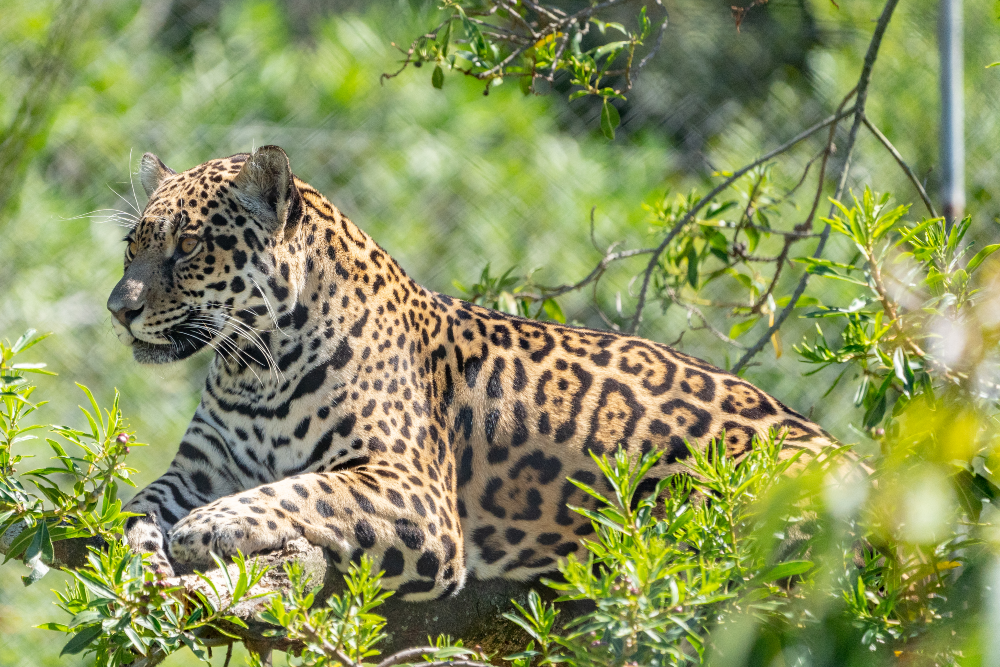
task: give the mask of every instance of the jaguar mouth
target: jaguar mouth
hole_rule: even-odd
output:
[[[210,334],[192,325],[181,324],[164,333],[164,337],[171,341],[170,343],[151,343],[135,338],[132,343],[133,355],[137,362],[145,364],[164,364],[182,360],[188,358],[208,345]]]

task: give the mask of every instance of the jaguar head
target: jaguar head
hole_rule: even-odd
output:
[[[141,363],[166,363],[187,358],[208,345],[228,355],[261,353],[260,324],[276,316],[267,294],[289,295],[278,307],[278,313],[292,306],[304,273],[302,253],[294,253],[294,240],[301,215],[302,201],[285,152],[276,146],[264,146],[252,154],[241,154],[208,162],[178,174],[150,152],[142,157],[139,177],[149,200],[136,226],[127,234],[123,277],[112,291],[107,304],[118,339],[132,347],[135,359]]]

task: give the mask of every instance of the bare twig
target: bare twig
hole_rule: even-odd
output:
[[[833,151],[837,124],[831,124],[827,141],[821,155],[822,159],[815,192],[810,210],[804,221],[795,226],[794,230],[800,232],[812,230],[813,222],[821,200],[829,158]],[[792,245],[799,239],[789,236],[785,236],[780,254],[776,259],[777,263],[775,271],[764,292],[757,300],[751,309],[751,313],[760,313],[767,302],[771,297],[781,275]],[[837,109],[839,114],[857,92],[857,85],[842,100]]]
[[[391,73],[384,73],[379,77],[380,84],[384,84],[385,80],[397,77],[411,64],[413,55],[416,51],[417,47],[421,40],[425,40],[436,39],[438,32],[452,21],[451,16],[433,29],[421,36],[413,40],[408,50],[404,50],[398,47],[405,57],[398,70]],[[394,42],[392,46],[396,46]]]
[[[907,176],[916,189],[929,213],[934,218],[939,217],[924,187],[915,174],[905,161],[902,156],[889,140],[870,120],[866,115],[862,115],[862,119],[865,125],[893,157]]]
[[[887,0],[880,16],[868,48],[857,87],[856,101],[853,110],[854,120],[848,138],[834,199],[839,199],[846,184],[850,165],[850,161],[859,128],[863,121],[868,90],[872,72],[884,34],[887,29],[898,0]],[[806,272],[802,276],[789,302],[781,312],[775,317],[774,321],[768,329],[732,368],[732,372],[739,372],[763,348],[774,333],[780,328],[796,306],[798,300],[804,292],[810,274]],[[821,257],[831,229],[827,223],[821,234],[819,243],[813,257]]]
[[[706,330],[722,341],[741,350],[746,350],[745,346],[712,326],[708,319],[698,307],[683,301],[670,286],[665,285],[664,288],[672,302],[673,302],[685,309],[688,313],[689,329],[694,330]],[[697,317],[702,321],[702,325],[698,326],[691,324],[692,317]]]

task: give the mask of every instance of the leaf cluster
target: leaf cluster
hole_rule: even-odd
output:
[[[31,401],[36,388],[26,374],[51,375],[43,363],[14,362],[14,358],[46,338],[30,330],[12,345],[0,340],[0,520],[0,535],[6,560],[19,558],[32,567],[32,573],[23,578],[26,586],[43,577],[54,560],[53,542],[78,537],[98,537],[108,540],[120,535],[124,522],[131,514],[122,511],[122,501],[117,497],[118,481],[134,486],[129,478],[135,471],[126,465],[125,459],[132,446],[138,445],[119,409],[119,396],[116,391],[110,408],[102,410],[91,392],[85,386],[77,385],[86,396],[89,407],[79,407],[88,422],[87,431],[59,425],[27,424],[26,419],[47,403]],[[29,457],[16,452],[14,446],[38,438],[37,432],[47,429],[58,438],[45,438],[57,464],[18,473],[16,466]],[[28,481],[35,490],[24,487]]]

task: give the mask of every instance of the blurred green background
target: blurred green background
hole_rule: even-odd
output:
[[[597,242],[641,248],[653,239],[644,203],[709,185],[712,172],[733,170],[828,114],[855,83],[880,4],[850,0],[775,0],[754,10],[737,33],[727,0],[667,0],[670,22],[661,50],[636,80],[613,143],[598,131],[599,106],[583,99],[569,104],[560,80],[548,95],[523,97],[515,84],[496,86],[484,97],[482,84],[453,73],[437,91],[428,68],[412,69],[382,84],[379,76],[398,67],[398,49],[437,21],[434,3],[206,0],[1,0],[0,22],[0,337],[15,338],[29,327],[56,333],[29,360],[46,360],[63,381],[41,378],[39,395],[52,403],[38,416],[48,422],[76,423],[78,396],[54,390],[72,380],[86,384],[104,401],[116,387],[123,393],[123,409],[148,447],[132,455],[140,488],[164,470],[198,401],[207,356],[166,367],[140,367],[114,337],[104,302],[121,273],[124,229],[85,214],[101,209],[143,207],[129,180],[143,151],[153,151],[176,170],[265,144],[279,144],[289,153],[296,174],[316,187],[393,254],[416,280],[433,289],[455,294],[454,279],[469,285],[489,261],[495,274],[512,267],[546,284],[576,281],[602,257],[588,236],[592,208]],[[914,0],[898,8],[875,70],[868,113],[934,193],[937,182],[937,2]],[[968,206],[978,239],[995,239],[1000,200],[996,200],[1000,68],[984,67],[1000,58],[1000,2],[966,0]],[[62,586],[57,573],[25,591],[16,563],[0,569],[0,666],[79,664],[57,657],[64,638],[31,626],[56,617],[49,588]],[[837,369],[804,384],[803,368],[789,348],[813,325],[793,317],[782,334],[787,353],[778,360],[768,347],[746,376],[849,442],[859,439],[848,425],[856,416],[846,394],[822,398]],[[901,201],[918,201],[912,186],[870,135],[861,134],[848,185],[894,192]],[[626,315],[631,310],[630,283],[643,264],[618,265],[602,283],[597,303],[611,313],[620,293]],[[687,327],[684,313],[648,308],[640,334],[670,343]],[[681,348],[724,367],[736,357],[712,336],[688,331]],[[603,328],[588,291],[561,299],[568,320]],[[809,144],[779,161],[778,177],[791,188],[821,144]],[[793,198],[786,208],[791,222],[800,222],[802,201]],[[196,664],[184,651],[165,664]]]

